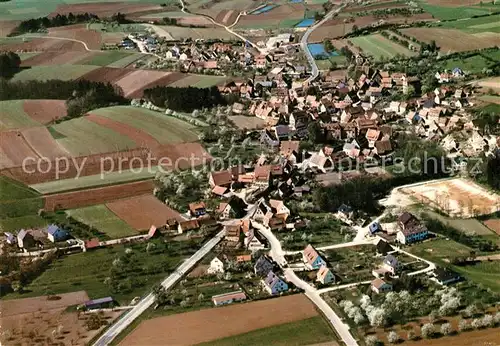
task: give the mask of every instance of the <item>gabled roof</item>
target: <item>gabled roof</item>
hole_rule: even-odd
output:
[[[392,267],[395,268],[397,267],[399,263],[397,259],[397,258],[390,254],[386,256],[383,262],[383,263]]]
[[[229,170],[225,170],[223,171],[211,172],[210,174],[215,185],[219,186],[231,184],[232,180],[232,176],[230,171]]]
[[[254,269],[257,275],[263,276],[267,276],[268,273],[274,268],[274,264],[269,258],[264,255],[262,255],[256,262],[254,266]]]
[[[280,154],[285,155],[286,155],[290,154],[294,152],[298,153],[299,151],[300,141],[282,141],[280,145]]]
[[[277,284],[282,281],[281,278],[272,271],[268,271],[270,272],[267,275],[267,276],[264,281],[265,285],[271,288],[275,286]]]
[[[190,203],[189,206],[189,210],[194,213],[196,210],[201,209],[205,209],[206,207],[204,202],[202,201],[200,202]]]
[[[220,186],[216,186],[212,189],[212,193],[213,193],[220,196],[224,195],[225,192],[226,194],[227,188]]]
[[[324,265],[322,266],[321,266],[317,273],[317,279],[320,280],[324,279],[331,271],[329,268]]]
[[[376,244],[377,252],[384,255],[393,250],[392,246],[384,240],[383,239],[379,239],[381,240]]]
[[[379,289],[384,285],[387,283],[383,280],[379,278],[378,278],[376,279],[371,282],[371,286],[375,288]]]
[[[404,225],[408,224],[410,221],[415,220],[416,220],[416,217],[412,214],[408,212],[405,212],[398,217],[398,222]]]
[[[318,257],[320,257],[318,253],[310,243],[304,250],[304,255],[308,263],[311,265],[315,262]]]
[[[183,221],[179,223],[179,225],[184,231],[186,230],[190,230],[199,228],[199,224],[198,220],[190,220],[186,221]]]

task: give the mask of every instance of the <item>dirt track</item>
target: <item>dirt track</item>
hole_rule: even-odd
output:
[[[144,321],[119,344],[124,346],[139,345],[191,345],[240,334],[255,330],[291,322],[298,321],[319,315],[314,307],[303,294],[240,304],[236,304],[225,307],[208,309],[152,319]]]

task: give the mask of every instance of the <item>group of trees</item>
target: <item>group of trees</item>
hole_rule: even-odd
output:
[[[114,105],[128,103],[127,99],[123,97],[123,92],[120,88],[109,83],[96,82],[85,80],[72,80],[68,81],[54,80],[39,81],[35,80],[14,82],[0,79],[0,100],[27,99],[64,99],[67,103],[67,118],[72,118],[80,116],[93,109]]]
[[[23,21],[18,25],[14,31],[14,34],[19,34],[31,32],[36,32],[52,27],[57,27],[89,22],[93,20],[99,20],[99,17],[97,15],[89,13],[77,14],[69,13],[68,15],[62,14],[58,14],[53,17],[41,17],[27,20]]]
[[[152,88],[144,90],[144,98],[150,101],[156,106],[168,108],[175,111],[191,112],[196,109],[200,109],[204,107],[212,107],[218,105],[222,105],[226,104],[226,101],[219,91],[217,87],[215,86],[209,88],[185,87],[156,86]]]
[[[0,54],[0,77],[7,78],[11,77],[20,70],[21,61],[20,56],[13,52],[5,52]],[[0,93],[2,92],[2,88],[0,88]]]

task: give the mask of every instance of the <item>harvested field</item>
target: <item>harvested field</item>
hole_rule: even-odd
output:
[[[223,10],[215,17],[215,21],[222,24],[227,25],[232,25],[235,21],[238,16],[238,12],[234,10]]]
[[[215,340],[234,335],[242,334],[250,331],[278,325],[290,322],[303,320],[319,315],[312,304],[304,295],[294,295],[248,303],[238,304],[225,307],[209,309],[156,318],[144,321],[119,344],[122,345],[180,345],[195,344]]]
[[[112,119],[97,115],[93,114],[90,114],[85,118],[91,121],[95,122],[95,123],[113,130],[132,139],[138,147],[154,148],[161,144],[156,140],[156,139],[147,133],[124,123],[121,123]]]
[[[86,43],[89,49],[100,49],[102,42],[102,38],[100,33],[96,31],[87,29],[87,24],[76,24],[70,26],[51,28],[49,30],[48,36],[75,39],[82,41]]]
[[[351,32],[354,25],[358,26],[360,28],[379,23],[380,19],[370,16],[365,16],[361,17],[355,17],[355,21],[350,23],[343,23],[343,18],[334,18],[325,22],[325,23],[312,32],[308,42],[321,42],[325,39],[330,39],[340,37]],[[384,23],[403,23],[407,22],[410,23],[424,21],[435,21],[430,14],[426,13],[416,14],[411,17],[397,16],[392,16],[384,19]]]
[[[490,220],[483,221],[484,225],[486,226],[500,236],[500,219],[488,219]]]
[[[115,200],[133,196],[141,195],[147,193],[152,193],[154,186],[153,181],[143,181],[119,185],[64,193],[51,195],[46,196],[44,209],[47,211],[53,211],[57,209],[71,209],[93,205],[106,203]]]
[[[169,219],[174,219],[178,221],[184,221],[184,218],[177,212],[158,200],[155,196],[150,194],[118,200],[107,204],[105,206],[117,216],[128,224],[128,225],[137,230],[148,230],[153,224],[157,227],[164,226]]]
[[[216,85],[218,85],[226,81],[226,77],[222,76],[198,75],[188,75],[184,78],[178,80],[174,82],[169,86],[178,87],[186,87],[190,86],[202,88],[206,87],[210,87]]]
[[[479,215],[490,214],[500,210],[500,196],[494,194],[489,192],[480,186],[470,181],[459,178],[427,184],[424,184],[405,189],[402,191],[411,195],[420,201],[438,208],[447,213],[453,216],[471,217]]]
[[[4,41],[0,47],[0,51],[32,52],[38,52],[50,50],[57,51],[63,48],[66,50],[75,50],[79,51],[84,50],[84,46],[81,44],[76,42],[61,40],[46,38],[31,38],[27,39],[23,38],[11,38]]]
[[[155,155],[164,169],[171,169],[175,170],[192,168],[209,163],[212,159],[211,155],[206,151],[200,143],[192,142],[194,143],[181,143],[168,145],[164,145],[157,149]]]
[[[21,21],[12,21],[0,20],[0,37],[5,37],[13,31],[13,29],[15,29],[20,22]]]
[[[46,340],[54,337],[53,331],[60,326],[63,332],[57,338],[58,345],[74,345],[74,340],[78,340],[78,343],[87,344],[96,335],[101,331],[103,327],[96,330],[88,331],[85,325],[85,321],[89,316],[81,316],[76,312],[68,312],[64,310],[69,306],[81,304],[90,299],[84,291],[70,293],[60,294],[52,297],[59,298],[49,300],[47,296],[10,300],[0,302],[0,309],[3,313],[2,318],[2,323],[3,331],[9,331],[10,337],[7,338],[7,333],[3,333],[0,337],[0,342],[7,344],[17,344],[21,345],[44,344]],[[108,312],[104,313],[103,318],[109,323],[121,314],[121,312]]]
[[[198,140],[198,134],[194,131],[195,126],[176,118],[165,115],[161,113],[141,108],[129,106],[117,106],[111,107],[103,108],[92,111],[92,114],[99,115],[130,126],[142,131],[152,136],[159,142],[163,144],[170,144],[186,142],[192,142]]]
[[[24,60],[22,63],[23,66],[29,66],[52,65],[50,66],[65,64],[74,64],[81,60],[91,56],[94,53],[83,53],[80,51],[46,51]]]
[[[8,317],[20,314],[27,314],[42,311],[48,311],[50,310],[64,308],[72,305],[81,304],[90,299],[85,291],[79,291],[75,292],[57,295],[61,299],[53,300],[49,300],[47,296],[10,300],[0,300],[0,311],[2,311],[2,317]]]
[[[217,27],[218,28],[195,28],[172,26],[155,26],[155,31],[161,36],[165,36],[167,40],[171,39],[176,40],[180,40],[189,38],[196,39],[210,39],[233,40],[238,40],[238,38],[225,30],[225,29]],[[168,33],[171,38],[168,37],[168,35],[162,35],[162,30]]]
[[[23,70],[15,75],[12,79],[12,81],[17,81],[38,80],[42,81],[51,79],[55,79],[64,80],[64,81],[77,79],[93,70],[98,68],[97,66],[83,65],[77,65],[61,64],[63,65],[58,65],[57,69],[52,66],[36,66]]]
[[[429,43],[434,40],[441,49],[443,53],[450,52],[471,51],[469,50],[481,49],[498,45],[500,45],[500,34],[493,37],[483,38],[485,37],[478,37],[462,31],[453,29],[431,28],[410,28],[401,30],[404,34],[415,37],[417,40]]]
[[[71,3],[58,5],[56,9],[49,16],[54,16],[57,14],[69,14],[70,12],[74,14],[81,13],[92,13],[97,15],[100,17],[108,17],[118,12],[125,14],[132,14],[138,12],[158,10],[162,10],[162,6],[151,4],[142,4],[136,1],[134,2],[102,2],[78,3],[73,4]]]
[[[214,27],[214,25],[208,18],[201,16],[188,16],[177,19],[177,23],[181,25],[186,26],[192,25],[197,26]],[[236,17],[235,17],[233,21],[234,21]]]
[[[255,129],[264,128],[266,123],[265,121],[261,119],[254,116],[243,116],[239,115],[241,116],[232,116],[228,118],[232,121],[233,121],[236,126],[241,129]]]
[[[379,9],[400,8],[404,7],[408,7],[408,5],[404,3],[399,3],[392,1],[380,1],[382,2],[377,2],[363,6],[358,6],[348,7],[342,10],[342,13],[351,13],[365,11],[373,11]]]
[[[25,113],[29,115],[32,119],[42,124],[48,124],[59,118],[66,116],[67,108],[64,100],[25,100],[23,104],[23,108]]]
[[[500,77],[494,77],[492,78],[486,79],[478,81],[479,86],[480,86],[486,89],[490,89],[490,88],[495,90],[500,91]]]
[[[131,73],[123,77],[119,80],[115,82],[124,92],[124,96],[128,97],[133,94],[137,94],[138,92],[142,91],[145,86],[151,85],[157,80],[161,79],[171,73],[166,72],[151,70],[136,70]]]
[[[178,81],[180,81],[184,79],[189,77],[189,76],[183,73],[177,72],[169,72],[167,74],[151,83],[144,85],[138,90],[132,93],[129,97],[134,98],[142,98],[144,89],[145,90],[156,86],[168,86]]]
[[[86,74],[85,74],[79,78],[97,82],[106,82],[115,83],[122,78],[135,71],[132,69],[116,68],[108,67],[102,67],[93,70]]]
[[[20,131],[5,131],[1,133],[2,140],[0,142],[0,149],[2,153],[2,156],[0,160],[0,169],[6,168],[14,166],[18,166],[22,165],[23,161],[29,157],[37,160],[39,157],[30,145],[26,141],[22,135]]]
[[[68,152],[63,149],[54,139],[47,129],[46,127],[36,127],[32,128],[26,129],[21,132],[28,145],[35,151],[38,156],[46,158],[52,160],[58,157],[64,157],[68,156]]]
[[[124,170],[140,167],[141,162],[147,162],[148,150],[138,148],[132,150],[117,152],[109,152],[104,154],[80,157],[68,157],[68,166],[63,160],[59,164],[60,171],[58,176],[56,172],[55,162],[41,164],[39,170],[36,164],[26,165],[26,172],[20,166],[3,170],[1,174],[28,185],[33,185],[43,194],[59,192],[70,190],[81,189],[109,184],[109,180],[104,181],[100,175],[102,171],[106,172],[106,180],[111,171]],[[93,184],[85,184],[86,176],[92,176]],[[140,179],[134,174],[126,180],[128,182]],[[118,180],[113,183],[126,182]],[[30,175],[29,171],[37,171]],[[79,176],[79,180],[74,178]],[[132,158],[138,158],[133,161]]]

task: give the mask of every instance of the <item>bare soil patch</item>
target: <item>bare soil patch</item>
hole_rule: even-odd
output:
[[[420,201],[432,205],[453,216],[471,217],[479,215],[490,214],[500,210],[500,196],[489,192],[480,186],[464,179],[459,178],[427,184],[424,184],[405,189],[402,191],[411,195]]]
[[[137,230],[144,230],[149,229],[153,224],[157,227],[165,225],[167,220],[171,219],[175,219],[178,221],[184,221],[184,218],[177,212],[158,200],[155,196],[150,194],[119,200],[105,204],[109,209],[128,224]]]
[[[56,65],[67,64],[72,64],[77,62],[93,54],[80,51],[51,51],[53,50],[43,52],[33,57],[27,59],[21,64],[24,66]]]
[[[427,42],[434,40],[441,49],[442,52],[455,52],[466,51],[485,48],[497,45],[500,45],[500,35],[496,35],[493,37],[478,37],[459,30],[452,29],[430,28],[410,28],[401,30],[405,34],[414,37],[420,41]]]
[[[53,211],[56,209],[70,209],[93,205],[97,204],[101,204],[132,196],[142,195],[153,191],[154,185],[152,181],[149,180],[143,181],[98,188],[63,193],[46,196],[44,209],[48,211]]]
[[[53,344],[69,346],[86,344],[105,327],[89,331],[84,322],[90,315],[64,311],[67,307],[77,304],[81,304],[89,299],[85,291],[81,291],[53,296],[57,300],[47,300],[48,296],[4,301],[0,302],[0,311],[2,311],[2,335],[0,335],[0,343],[8,345],[38,345]],[[122,313],[118,312],[107,312],[102,315],[103,321],[110,323]],[[60,332],[54,333],[57,329]]]
[[[57,143],[49,132],[46,127],[35,127],[22,130],[22,135],[30,147],[41,157],[47,158],[52,160],[58,157],[67,157],[69,154]]]
[[[67,110],[66,105],[64,100],[26,100],[23,104],[23,109],[30,117],[39,122],[43,124],[47,124],[52,122],[55,120],[66,116]]]
[[[479,86],[480,86],[486,89],[492,89],[499,90],[500,92],[500,77],[493,77],[495,78],[491,78],[483,80],[478,81]]]
[[[130,138],[135,141],[138,147],[155,148],[161,144],[153,137],[147,133],[131,126],[105,117],[94,114],[88,114],[87,119],[96,123],[100,125],[111,129]]]
[[[185,26],[189,26],[190,25],[208,27],[213,27],[214,25],[208,18],[201,16],[185,16],[187,17],[182,17],[178,19],[178,23]],[[228,23],[232,25],[232,22]]]
[[[7,317],[20,314],[24,314],[42,311],[47,311],[55,309],[58,309],[77,304],[81,304],[90,299],[85,291],[74,292],[56,295],[57,299],[49,300],[47,296],[9,300],[4,300],[0,301],[0,311],[2,311],[2,317]]]
[[[18,166],[22,165],[24,158],[31,157],[35,159],[40,158],[27,142],[20,131],[5,131],[0,133],[1,138],[0,142],[0,146],[2,154],[2,158],[0,161],[0,169],[7,168],[6,164],[9,164],[10,161],[13,166]],[[5,160],[3,157],[5,154]]]
[[[144,89],[145,90],[156,86],[167,86],[177,81],[187,77],[187,75],[179,72],[170,72],[168,73],[162,77],[148,84],[144,85],[139,89],[135,91],[128,96],[131,98],[142,98]]]
[[[391,1],[386,1],[388,2],[382,2],[375,4],[370,4],[370,6],[361,6],[349,7],[343,10],[342,9],[342,13],[349,13],[365,11],[371,11],[379,9],[399,8],[408,7],[408,5],[404,3],[395,3]]]
[[[124,96],[127,97],[133,94],[142,91],[145,86],[152,85],[156,81],[161,79],[171,73],[168,72],[157,71],[151,70],[136,70],[120,79],[115,82],[124,92]]]
[[[249,116],[245,116],[240,115],[236,116],[232,116],[228,118],[232,121],[233,121],[236,126],[241,129],[257,129],[264,128],[266,124],[267,123],[263,120],[254,116],[253,117]]]
[[[101,34],[98,32],[93,30],[89,30],[86,28],[86,24],[77,24],[59,28],[53,28],[49,29],[49,36],[58,37],[68,38],[82,41],[86,43],[89,49],[100,49],[102,42]]]
[[[93,70],[79,78],[91,81],[100,82],[107,82],[114,83],[122,78],[135,71],[132,69],[119,68],[105,67],[101,67],[101,68]]]
[[[0,21],[0,37],[5,37],[13,31],[21,21],[8,21],[2,20],[4,21]]]
[[[500,235],[500,219],[492,219],[484,221],[483,222],[485,226],[486,226],[493,231],[498,235]]]
[[[58,51],[59,53],[63,51],[80,51],[84,50],[84,46],[80,43],[71,41],[60,40],[47,38],[38,38],[23,42],[5,44],[1,45],[0,50],[3,51],[28,52]],[[21,64],[21,66],[28,66],[30,65],[25,63],[30,59],[28,59]]]
[[[224,307],[208,309],[152,319],[143,322],[119,344],[121,345],[191,345],[249,332],[250,331],[301,320],[319,315],[313,305],[305,296],[301,294],[241,304],[236,304]]]

